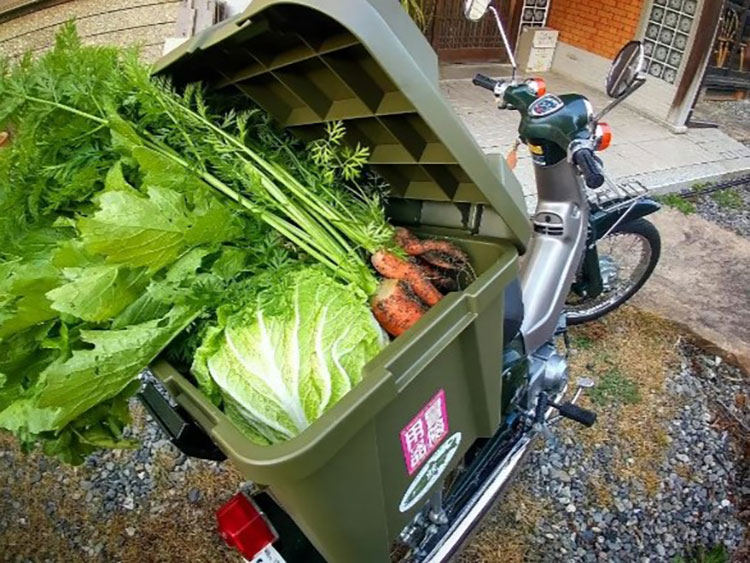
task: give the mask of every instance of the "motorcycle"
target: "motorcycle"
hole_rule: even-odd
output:
[[[527,146],[533,159],[538,199],[532,218],[533,232],[527,258],[521,270],[521,294],[524,309],[517,338],[504,351],[504,379],[513,380],[517,371],[526,382],[514,391],[512,415],[496,435],[467,456],[462,466],[449,477],[453,481],[400,536],[409,549],[405,562],[446,561],[452,557],[491,507],[524,459],[534,439],[564,417],[589,427],[595,423],[596,414],[576,405],[583,392],[595,384],[589,378],[578,378],[576,391],[570,401],[560,402],[567,388],[568,372],[565,357],[557,352],[555,340],[562,336],[567,348],[567,326],[594,321],[621,306],[641,289],[656,267],[660,254],[660,236],[655,226],[643,217],[660,210],[660,204],[648,197],[645,189],[617,186],[605,174],[602,160],[595,154],[608,148],[613,132],[601,119],[645,83],[643,45],[636,40],[626,44],[615,58],[606,80],[606,93],[614,100],[597,114],[583,95],[547,93],[542,79],[516,80],[517,66],[499,14],[491,0],[465,0],[465,18],[475,22],[490,14],[494,17],[514,73],[510,80],[496,80],[477,73],[472,83],[493,93],[499,109],[516,111],[520,114],[519,141]]]
[[[461,432],[449,436],[428,456],[401,499],[400,514],[411,518],[394,538],[377,539],[390,542],[390,560],[415,563],[448,561],[460,550],[478,523],[489,512],[527,456],[535,439],[564,417],[590,427],[596,422],[596,414],[577,405],[580,396],[595,383],[580,377],[569,401],[567,356],[557,348],[561,339],[567,347],[567,326],[592,321],[616,309],[637,293],[652,273],[659,259],[660,241],[657,229],[644,218],[661,208],[642,188],[616,186],[605,174],[602,160],[597,155],[611,143],[611,130],[601,119],[645,83],[644,52],[640,42],[630,42],[617,54],[606,80],[606,92],[614,101],[597,113],[582,94],[548,94],[542,79],[518,80],[517,67],[499,13],[491,0],[465,0],[464,15],[474,23],[489,15],[494,17],[513,68],[512,77],[503,81],[476,74],[472,83],[493,93],[500,110],[520,113],[519,139],[532,154],[539,202],[530,219],[532,233],[519,278],[509,284],[502,295],[504,305],[502,361],[502,421],[493,434],[474,440],[455,464]],[[267,491],[259,490],[251,499],[237,495],[217,514],[222,535],[255,563],[287,561],[324,561],[320,548],[324,532],[336,539],[334,525],[319,533],[316,547],[299,527],[291,496],[283,504]],[[183,408],[174,409],[149,386],[140,397],[177,446],[188,454],[211,459],[224,457],[204,431],[216,425],[217,411],[194,408],[202,423],[195,425]],[[165,368],[153,370],[188,407],[197,400],[178,374]],[[304,490],[306,503],[319,498]],[[383,561],[381,556],[368,553],[368,561]],[[348,545],[337,553],[355,553]],[[340,532],[341,542],[347,542],[346,531]],[[435,398],[445,400],[443,390]]]

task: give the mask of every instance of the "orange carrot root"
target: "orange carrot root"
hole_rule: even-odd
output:
[[[450,272],[436,267],[420,258],[412,258],[414,264],[421,270],[423,274],[437,289],[443,293],[447,293],[459,290],[458,278],[450,276],[451,273],[455,275],[455,272]]]
[[[428,280],[417,266],[387,251],[381,250],[373,254],[371,260],[373,265],[378,272],[385,277],[391,279],[401,280],[409,284],[416,295],[429,306],[433,306],[441,300],[443,296],[432,283]]]
[[[415,256],[421,254],[422,245],[422,241],[416,237],[408,230],[402,227],[398,227],[395,231],[395,240],[397,244],[405,250],[408,255]]]
[[[395,337],[401,335],[418,321],[427,310],[405,281],[394,279],[387,279],[382,281],[371,301],[372,310],[375,317],[386,332]]]
[[[404,228],[400,227],[396,229],[395,238],[396,242],[410,255],[424,257],[425,254],[430,254],[439,253],[443,258],[441,261],[444,266],[440,264],[434,264],[449,269],[465,270],[469,263],[469,258],[463,251],[453,244],[446,240],[427,239],[421,240],[414,236],[411,232]]]

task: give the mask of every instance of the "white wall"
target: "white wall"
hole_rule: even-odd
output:
[[[591,87],[603,92],[605,79],[612,62],[603,57],[559,41],[554,58],[552,70],[577,80]],[[647,80],[646,84],[623,103],[638,112],[666,123],[677,88],[676,86],[659,79],[653,78]]]
[[[224,13],[227,17],[231,17],[240,13],[244,11],[251,2],[253,0],[221,0],[221,2],[224,6]]]

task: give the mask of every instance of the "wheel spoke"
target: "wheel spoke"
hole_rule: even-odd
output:
[[[614,268],[614,279],[603,279],[605,287],[609,286],[609,291],[603,291],[599,296],[590,299],[571,294],[568,300],[568,315],[572,317],[584,317],[593,316],[626,297],[639,282],[648,268],[651,258],[651,248],[649,240],[641,234],[632,232],[618,232],[610,235],[598,243],[600,251],[599,256],[602,276],[608,276]],[[608,252],[601,252],[604,246]]]

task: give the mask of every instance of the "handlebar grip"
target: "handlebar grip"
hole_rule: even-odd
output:
[[[573,160],[581,172],[588,187],[594,189],[601,187],[605,180],[604,175],[599,164],[591,150],[586,148],[582,148],[575,152],[573,156]]]
[[[495,88],[500,82],[484,75],[480,74],[476,74],[472,81],[473,84],[494,92]]]

